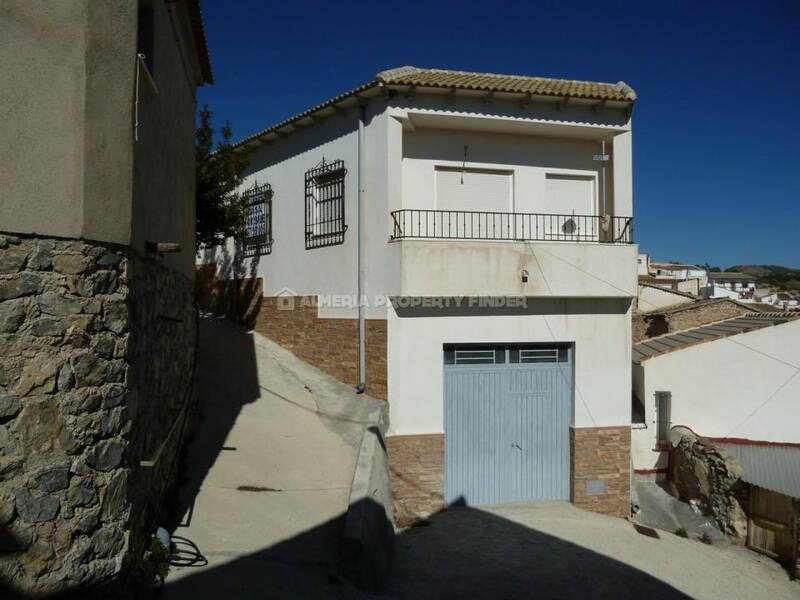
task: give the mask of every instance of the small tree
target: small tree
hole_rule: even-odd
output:
[[[220,130],[221,138],[214,149],[214,129],[211,123],[212,114],[208,106],[204,105],[199,114],[199,125],[195,134],[196,157],[196,247],[199,249],[222,244],[227,237],[241,237],[244,219],[244,206],[241,196],[235,192],[243,180],[243,173],[249,163],[249,153],[244,149],[235,150],[231,143],[232,132],[229,122]]]

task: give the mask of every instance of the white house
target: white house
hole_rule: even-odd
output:
[[[698,279],[705,278],[708,272],[704,268],[694,265],[650,261],[649,266],[649,274],[658,278],[667,278],[679,280]]]
[[[650,259],[648,254],[643,253],[639,253],[637,259],[637,275],[642,276],[648,276],[650,273]]]
[[[751,275],[743,273],[727,272],[708,272],[707,284],[701,290],[701,295],[708,298],[718,298],[725,297],[741,301],[754,301],[756,286],[756,278]]]
[[[633,346],[634,421],[632,436],[632,455],[635,472],[641,476],[664,475],[667,467],[666,445],[671,427],[686,426],[702,436],[721,441],[730,440],[764,443],[797,444],[800,440],[800,413],[797,409],[797,400],[800,396],[800,320],[776,313],[752,313],[745,316],[648,339]]]
[[[777,308],[786,310],[795,307],[799,305],[798,297],[787,292],[774,292],[761,298],[760,301],[766,304],[774,305]]]
[[[263,279],[262,330],[310,362],[390,403],[388,444],[393,473],[403,482],[394,488],[399,509],[419,514],[460,499],[472,504],[533,500],[571,499],[583,507],[621,516],[629,512],[631,348],[631,304],[637,293],[636,250],[632,237],[631,115],[636,94],[626,85],[403,67],[379,73],[375,79],[239,142],[254,151],[244,187],[253,201],[243,270]],[[287,288],[303,299],[293,311],[275,309],[274,295]],[[215,256],[220,265],[233,245]]]

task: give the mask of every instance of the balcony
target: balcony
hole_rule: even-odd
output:
[[[596,242],[626,244],[633,244],[632,217],[522,213],[412,209],[403,209],[391,212],[393,224],[390,240],[417,239],[436,240],[540,241],[575,242]]]
[[[401,294],[408,296],[516,296],[562,298],[631,298],[637,294],[636,266],[637,246],[633,243],[632,218],[577,215],[403,209],[392,212],[391,241],[400,241],[401,273]]]

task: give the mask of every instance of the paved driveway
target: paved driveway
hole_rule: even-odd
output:
[[[397,539],[396,559],[389,597],[410,599],[448,598],[492,599],[583,599],[596,598],[649,600],[666,599],[774,599],[797,600],[800,596],[800,584],[791,581],[779,565],[748,550],[728,545],[718,547],[660,532],[657,539],[640,534],[626,521],[583,511],[565,503],[451,509],[432,517],[429,526],[407,529]]]
[[[201,351],[199,367],[199,410],[202,415],[194,441],[189,446],[187,479],[181,493],[183,522],[173,534],[194,542],[208,565],[172,569],[164,595],[167,600],[190,599],[341,598],[341,590],[328,580],[339,559],[339,540],[364,422],[384,403],[365,397],[305,363],[264,337],[246,331],[224,320],[206,318],[201,322]]]

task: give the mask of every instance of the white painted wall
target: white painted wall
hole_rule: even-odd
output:
[[[513,172],[514,210],[532,212],[541,209],[547,173],[587,176],[594,180],[598,202],[602,163],[607,166],[607,203],[617,205],[617,215],[631,215],[629,119],[619,110],[597,115],[586,107],[522,109],[514,102],[497,102],[490,117],[475,110],[486,110],[481,101],[460,99],[451,108],[442,97],[415,100],[411,109],[403,98],[389,100],[373,98],[368,105],[364,155],[366,301],[368,318],[385,318],[385,305],[377,306],[378,296],[421,292],[428,294],[466,293],[461,285],[432,287],[437,281],[463,281],[465,270],[473,283],[470,293],[482,295],[518,293],[553,296],[633,296],[634,260],[629,256],[634,246],[542,244],[537,252],[538,265],[532,264],[533,256],[524,257],[532,245],[511,244],[502,249],[494,244],[474,244],[470,250],[487,269],[487,278],[475,273],[469,264],[450,265],[464,254],[453,245],[440,247],[438,256],[433,257],[430,248],[419,253],[413,242],[387,243],[391,228],[390,211],[402,207],[433,206],[435,193],[434,170],[437,165],[461,166],[464,144],[470,144],[469,166],[507,169]],[[273,253],[243,262],[240,275],[263,277],[265,295],[274,295],[286,287],[299,294],[356,295],[357,183],[357,109],[351,108],[345,116],[331,116],[310,127],[300,128],[283,139],[260,147],[254,154],[243,189],[257,183],[269,183],[273,190]],[[304,174],[324,157],[328,160],[343,159],[348,170],[345,187],[347,231],[343,245],[307,250],[304,244]],[[222,250],[205,254],[201,261],[216,260],[222,277],[230,276],[233,244]],[[437,124],[452,127],[456,116],[460,129],[415,129],[410,116],[448,116]],[[591,160],[600,147],[599,140],[580,139],[584,136],[616,136],[606,147],[614,160],[604,163]],[[321,317],[356,317],[355,307],[320,307]],[[531,272],[531,284],[523,289],[498,283],[510,273],[510,285],[518,280],[521,267]],[[516,127],[532,125],[535,135],[484,130],[510,122]],[[547,117],[558,130],[545,128]],[[551,287],[546,292],[542,286],[546,279]],[[402,268],[401,253],[408,255]],[[614,181],[614,177],[628,177],[623,181]]]
[[[652,452],[655,442],[655,391],[672,391],[672,424],[688,426],[701,435],[711,437],[731,437],[780,442],[800,442],[800,411],[797,406],[800,395],[800,320],[701,344],[645,360],[640,368],[634,366],[634,388],[645,406],[647,430],[633,430],[632,448],[635,469],[655,469],[656,453]]]
[[[345,115],[325,119],[314,127],[301,129],[279,142],[261,147],[253,154],[242,191],[255,184],[270,183],[273,191],[273,246],[271,254],[242,261],[240,276],[255,276],[264,278],[264,295],[273,296],[286,287],[301,295],[335,295],[353,297],[353,302],[320,308],[320,317],[356,317],[357,270],[358,112],[353,107]],[[399,246],[388,244],[388,157],[390,148],[387,140],[388,116],[382,105],[375,100],[368,111],[365,132],[364,164],[366,287],[363,295],[368,299],[367,318],[385,318],[386,308],[374,300],[376,296],[397,293],[399,286]],[[305,246],[305,173],[320,162],[324,156],[327,161],[343,159],[347,170],[345,182],[345,218],[347,229],[343,244],[307,250]],[[225,248],[205,253],[200,262],[216,261],[222,278],[232,277],[230,267],[234,252],[234,243],[230,240]]]
[[[683,295],[674,293],[667,289],[654,286],[638,285],[638,310],[641,312],[650,312],[693,302],[692,299]]]
[[[513,197],[506,212],[572,214],[573,206],[557,207],[548,200],[546,175],[551,174],[589,177],[593,182],[594,198],[589,213],[583,203],[575,210],[575,214],[599,214],[600,166],[604,163],[592,161],[592,155],[600,152],[599,142],[590,140],[554,138],[541,136],[508,134],[478,131],[464,131],[428,129],[420,129],[413,131],[403,131],[403,178],[402,207],[421,209],[452,209],[436,204],[436,167],[462,168],[462,164],[471,169],[488,169],[509,172],[513,180]],[[495,202],[484,205],[465,206],[462,210],[493,211],[499,210]],[[464,162],[464,145],[468,146],[467,157]],[[631,216],[627,213],[620,216]]]
[[[521,314],[487,315],[486,311],[471,311],[468,316],[438,316],[444,312],[435,308],[417,312],[428,316],[398,316],[398,311],[390,306],[388,318],[388,375],[390,414],[390,434],[443,433],[443,343],[491,342],[500,343],[569,342],[575,344],[575,366],[574,425],[580,427],[630,425],[631,355],[631,331],[630,300],[620,299],[568,300],[529,299],[528,307]]]
[[[743,302],[753,302],[754,300],[753,295],[749,298],[745,297],[748,291],[754,290],[754,288],[742,287],[733,289],[725,286],[713,284],[710,282],[704,287],[700,289],[701,295],[707,298],[727,298]]]
[[[636,265],[637,245],[624,244],[539,242],[436,241],[409,240],[402,242],[401,293],[406,296],[475,296],[498,295],[549,297],[635,297],[637,288]],[[521,274],[523,270],[528,272],[528,282],[523,284]]]
[[[639,253],[637,260],[637,274],[640,275],[645,276],[649,275],[649,267],[650,263],[649,256],[643,253]]]
[[[696,296],[699,295],[700,289],[700,279],[696,278],[690,278],[692,279],[681,280],[676,282],[676,286],[678,291],[692,294]]]
[[[599,114],[584,106],[521,109],[518,102],[498,102],[488,111],[479,100],[457,100],[454,107],[446,108],[442,97],[409,102],[395,98],[391,110],[385,110],[387,100],[370,100],[365,137],[365,169],[364,173],[367,300],[371,302],[376,294],[395,295],[545,296],[531,299],[527,312],[415,317],[397,315],[393,307],[373,306],[367,310],[368,318],[388,317],[388,372],[393,434],[442,432],[442,344],[453,342],[569,342],[575,344],[575,426],[614,426],[630,424],[631,337],[630,304],[636,293],[636,246],[594,243],[388,242],[391,227],[390,210],[435,206],[435,166],[461,166],[464,144],[470,145],[469,167],[513,170],[514,211],[542,212],[547,173],[590,177],[594,185],[594,203],[600,202],[601,164],[591,159],[600,149],[599,138],[614,137],[606,146],[613,159],[606,163],[608,212],[622,216],[632,215],[630,122],[622,110]],[[356,294],[357,112],[352,108],[347,115],[324,119],[312,127],[302,128],[255,153],[245,185],[269,183],[273,189],[273,249],[271,255],[244,261],[242,276],[262,276],[266,296],[288,288],[299,294]],[[323,158],[344,160],[348,172],[345,189],[347,230],[344,245],[308,250],[304,246],[304,173]],[[320,308],[320,317],[356,316],[355,308]],[[232,246],[216,255],[223,277]],[[520,270],[529,271],[529,284],[521,285]]]

